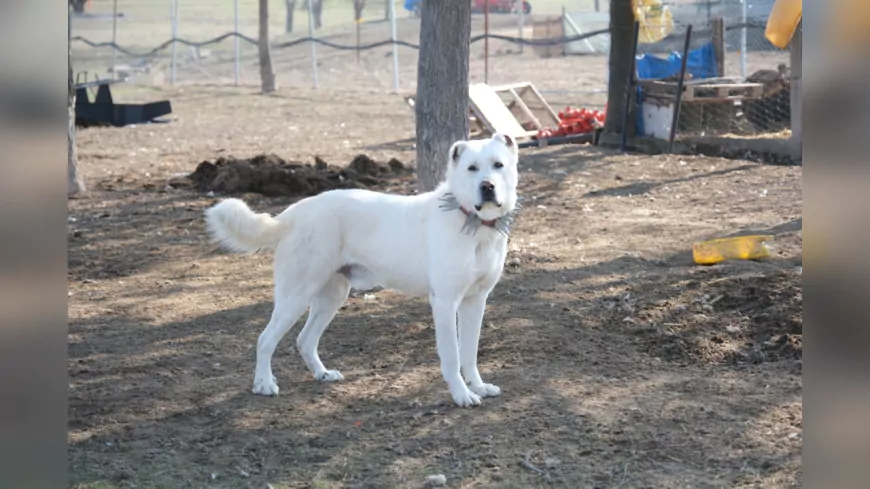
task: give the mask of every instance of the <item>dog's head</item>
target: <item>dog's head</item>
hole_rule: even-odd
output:
[[[490,139],[458,141],[450,147],[447,180],[450,190],[464,208],[471,212],[476,212],[481,219],[486,220],[496,219],[513,211],[517,202],[516,190],[518,181],[518,150],[516,142],[512,137],[497,132]]]

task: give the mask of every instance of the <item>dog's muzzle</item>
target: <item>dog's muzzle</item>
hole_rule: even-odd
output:
[[[501,203],[497,201],[495,190],[495,186],[492,182],[488,181],[484,181],[480,183],[479,191],[480,189],[481,204],[475,206],[478,211],[482,209],[482,205],[488,202],[494,203],[496,206],[501,207]]]

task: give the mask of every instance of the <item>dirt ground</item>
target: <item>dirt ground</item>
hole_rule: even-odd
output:
[[[264,98],[251,89],[187,88],[122,92],[127,100],[169,98],[175,108],[171,123],[79,131],[79,160],[91,193],[69,202],[69,461],[72,487],[225,488],[347,488],[422,487],[428,475],[445,474],[448,487],[565,488],[800,487],[802,478],[801,281],[802,169],[704,157],[626,155],[591,147],[569,146],[522,150],[520,194],[527,200],[513,235],[506,270],[489,303],[481,340],[480,365],[485,378],[501,387],[503,394],[470,411],[454,407],[441,377],[428,304],[387,292],[350,298],[320,343],[324,363],[343,372],[347,380],[333,385],[313,381],[295,350],[295,328],[281,343],[273,361],[281,396],[268,398],[251,395],[256,340],[271,311],[271,255],[238,256],[217,251],[203,231],[203,211],[225,194],[169,185],[204,161],[274,154],[287,161],[345,166],[361,153],[384,165],[392,159],[413,166],[413,113],[400,96],[289,89]],[[702,267],[691,264],[690,243],[702,239],[756,231],[775,234],[772,259]],[[259,211],[277,212],[299,198],[236,192]],[[413,193],[412,172],[367,183],[367,187]]]

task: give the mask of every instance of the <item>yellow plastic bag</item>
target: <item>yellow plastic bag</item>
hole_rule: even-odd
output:
[[[660,41],[670,34],[674,25],[673,18],[670,10],[667,6],[663,5],[661,0],[632,0],[632,6],[635,16],[635,20],[639,22],[640,26],[638,40],[639,43],[652,43]]]
[[[790,42],[802,17],[802,0],[776,0],[770,14],[766,25],[765,36],[772,44],[781,49],[785,49]]]
[[[735,237],[716,239],[693,244],[693,256],[695,263],[703,265],[712,265],[727,260],[737,259],[748,260],[754,260],[769,257],[771,253],[766,243],[774,239],[773,235],[752,235]]]

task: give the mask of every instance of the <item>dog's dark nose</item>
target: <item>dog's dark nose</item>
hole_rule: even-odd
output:
[[[488,181],[483,181],[480,185],[481,198],[483,202],[496,202],[495,186],[492,182]]]

